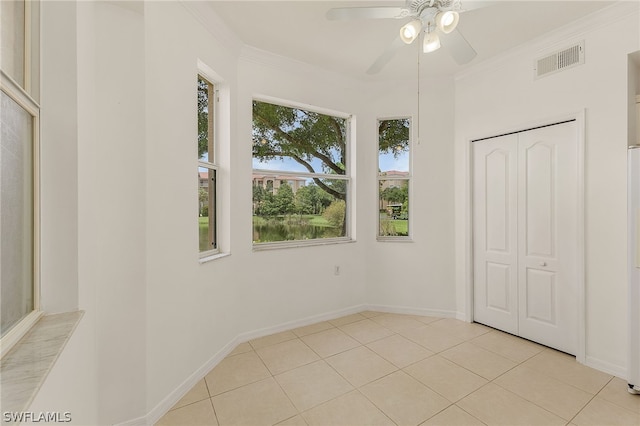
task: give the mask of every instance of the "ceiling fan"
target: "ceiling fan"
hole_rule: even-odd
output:
[[[392,59],[396,52],[406,44],[412,44],[423,32],[422,49],[425,53],[433,52],[441,47],[440,35],[446,36],[446,47],[455,61],[460,65],[468,63],[476,56],[476,52],[456,27],[459,20],[459,14],[469,9],[462,10],[460,0],[406,0],[406,7],[350,7],[330,9],[326,14],[328,20],[383,19],[410,19],[400,29],[399,34],[395,39],[367,70],[367,74],[377,74]],[[481,5],[475,3],[476,7]]]

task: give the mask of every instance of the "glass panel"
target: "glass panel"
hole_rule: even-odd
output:
[[[409,236],[409,180],[405,179],[393,179],[389,180],[379,180],[379,236]]]
[[[379,172],[381,176],[408,176],[409,172],[409,155],[410,145],[409,141],[410,133],[410,121],[407,117],[402,119],[382,120],[378,121],[379,141]]]
[[[198,157],[200,161],[214,163],[213,136],[213,85],[198,75],[197,93],[198,147]]]
[[[198,171],[198,183],[199,215],[198,219],[199,231],[199,251],[204,252],[216,249],[217,247],[215,235],[216,230],[215,226],[216,222],[215,194],[216,186],[215,176],[216,170],[200,167]]]
[[[347,193],[348,181],[339,179],[317,179],[301,177],[263,175],[254,173],[253,178],[253,239],[254,243],[343,237],[347,235]]]
[[[2,91],[1,92],[0,117],[1,124],[0,143],[0,327],[2,336],[23,318],[34,310],[34,287],[33,262],[34,240],[33,221],[34,199],[33,178],[33,117]]]
[[[345,175],[347,162],[346,135],[346,119],[303,110],[295,108],[254,101],[253,106],[253,169],[286,170],[292,172],[297,172]]]
[[[25,88],[24,75],[25,51],[25,2],[22,0],[2,0],[0,3],[0,66],[3,71],[17,82],[21,87]]]

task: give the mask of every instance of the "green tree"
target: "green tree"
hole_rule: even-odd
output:
[[[278,214],[286,215],[290,215],[295,211],[294,194],[292,189],[290,185],[286,182],[282,182],[279,187],[277,192],[274,198],[274,201]]]
[[[314,112],[257,101],[253,101],[253,157],[263,161],[268,161],[275,158],[288,158],[292,159],[301,165],[310,173],[329,173],[341,175],[345,175],[346,153],[346,120],[342,118],[321,114]],[[314,178],[315,184],[334,197],[340,199],[346,200],[346,192],[325,183],[322,179]]]
[[[198,76],[197,85],[197,106],[198,128],[198,158],[202,157],[204,153],[208,152],[209,124],[209,92],[210,86],[208,82]]]
[[[397,157],[403,153],[408,152],[409,148],[410,124],[408,117],[403,119],[383,120],[379,121],[378,129],[379,145],[379,154],[393,153],[394,157]]]
[[[336,200],[327,207],[323,214],[323,216],[332,226],[337,227],[344,227],[345,219],[346,208],[346,204],[344,200]]]

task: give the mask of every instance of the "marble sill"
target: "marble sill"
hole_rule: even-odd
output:
[[[27,410],[69,339],[83,315],[83,311],[65,313],[42,316],[32,328],[0,361],[0,404],[3,412],[23,412]]]

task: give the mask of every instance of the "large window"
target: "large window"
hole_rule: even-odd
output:
[[[253,100],[253,242],[256,247],[292,241],[296,244],[347,240],[349,236],[350,181],[349,166],[349,119],[347,115],[322,113],[305,109]]]
[[[36,91],[32,83],[38,80],[38,62],[31,59],[37,56],[37,17],[38,3],[21,1],[0,1],[1,30],[0,117],[0,315],[0,330],[2,354],[6,353],[39,317],[38,252],[38,166],[39,110]]]
[[[215,153],[214,120],[215,90],[213,84],[199,74],[197,81],[197,112],[198,134],[198,214],[199,248],[200,256],[205,257],[218,252],[217,235],[217,190],[217,161]]]
[[[410,118],[399,118],[397,119],[386,119],[378,121],[378,225],[378,239],[383,240],[406,239],[410,236],[409,205],[409,199],[411,175],[410,166]]]

